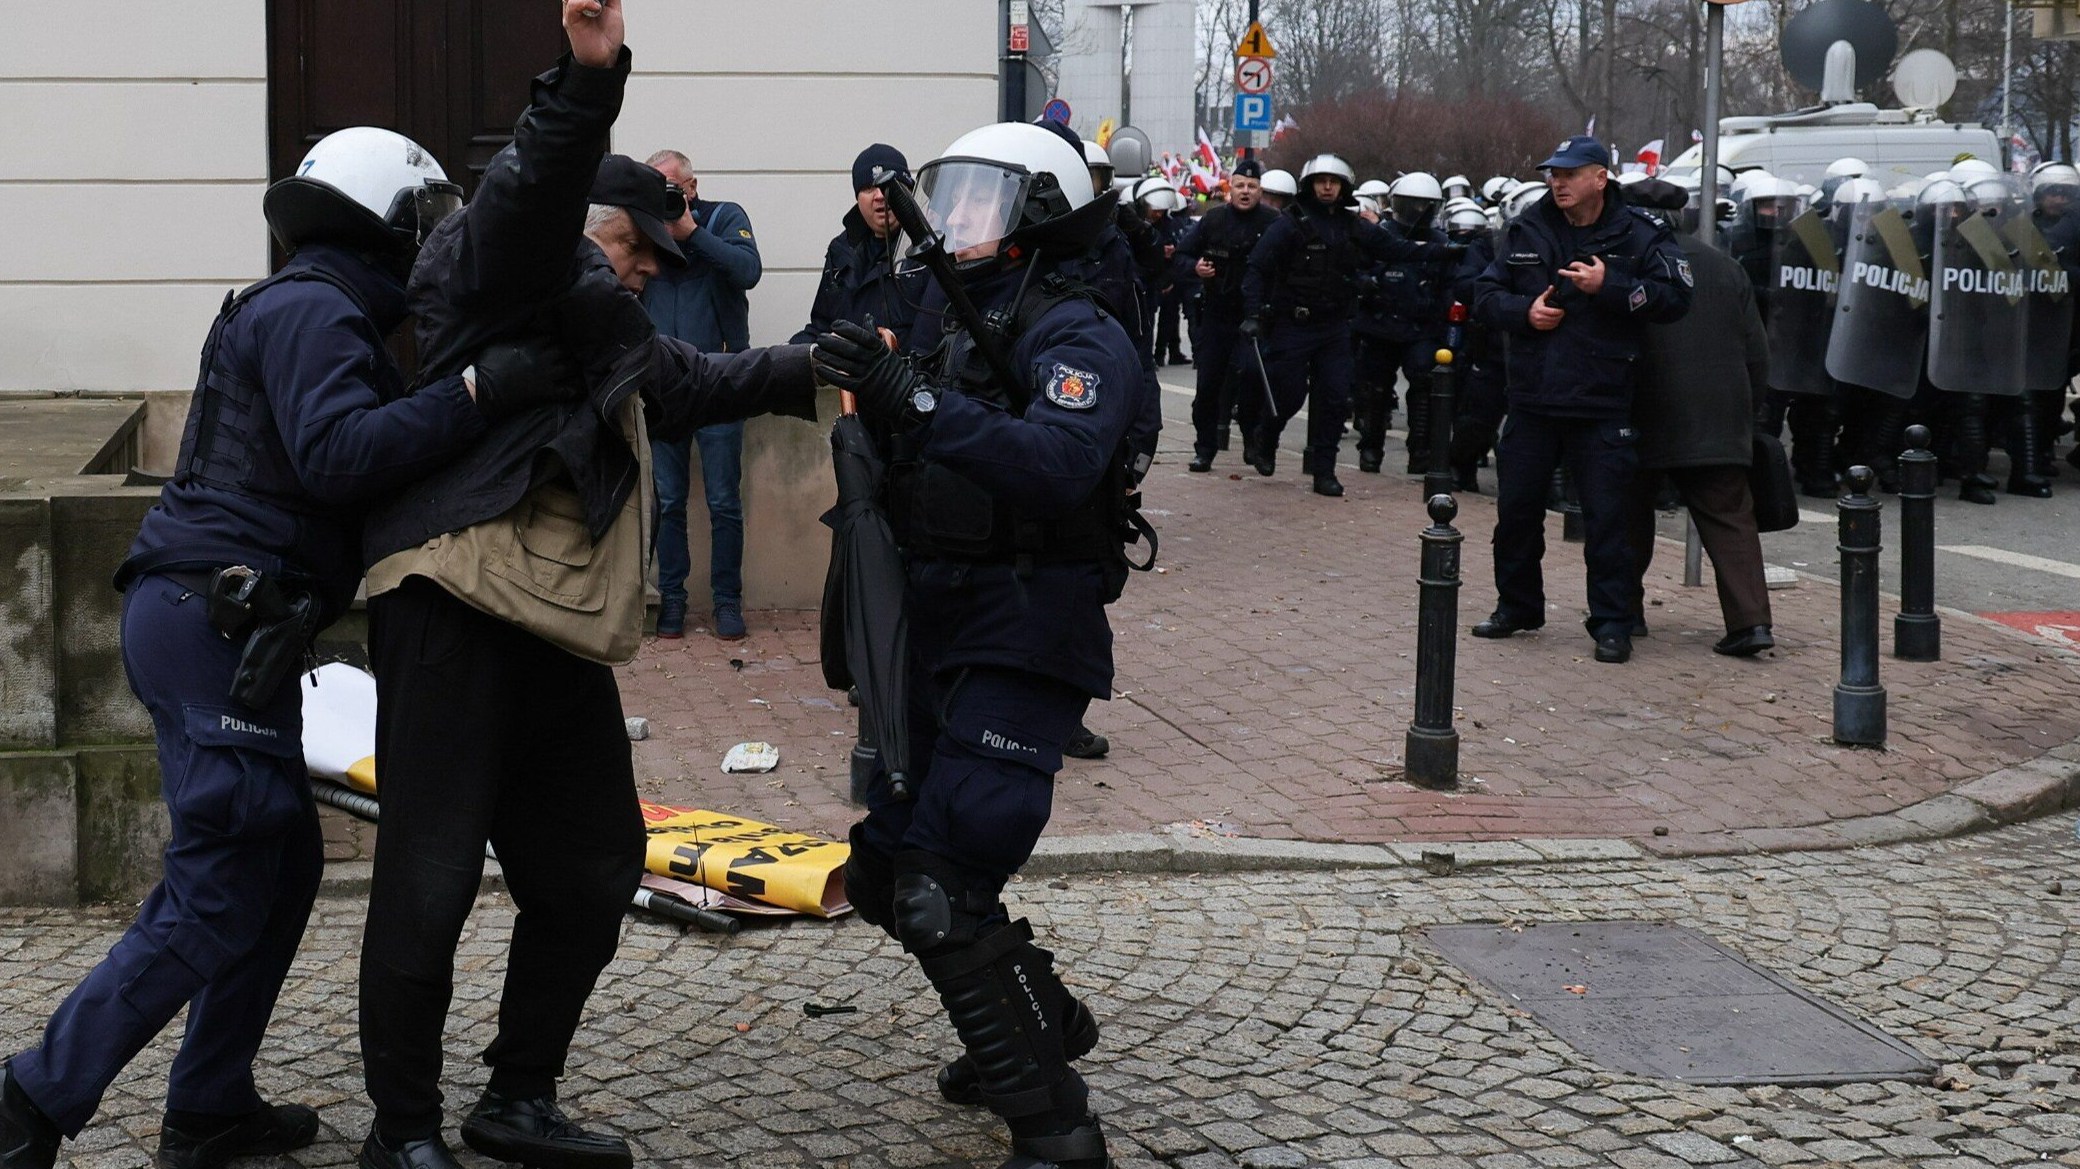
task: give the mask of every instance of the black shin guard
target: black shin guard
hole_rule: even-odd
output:
[[[892,938],[900,939],[895,928],[894,907],[894,866],[888,857],[864,843],[861,824],[854,824],[850,831],[851,850],[844,868],[846,895],[860,919],[880,928]]]

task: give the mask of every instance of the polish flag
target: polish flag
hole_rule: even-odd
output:
[[[1197,130],[1197,157],[1203,167],[1217,176],[1222,170],[1218,154],[1203,128]]]
[[[1636,155],[1636,161],[1642,165],[1650,177],[1658,173],[1664,146],[1664,140],[1657,138],[1639,149]]]

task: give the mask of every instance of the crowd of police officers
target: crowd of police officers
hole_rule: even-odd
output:
[[[1991,448],[2006,450],[2009,494],[2049,497],[2071,379],[2080,369],[2080,334],[2073,329],[2072,276],[2080,258],[2080,172],[2068,163],[2045,163],[2025,177],[1972,157],[1930,176],[1881,175],[1865,161],[1846,157],[1829,166],[1818,188],[1756,170],[1723,173],[1714,238],[1748,274],[1771,341],[1770,398],[1756,425],[1772,435],[1788,431],[1795,478],[1805,495],[1832,498],[1848,465],[1869,464],[1892,491],[1907,425],[1929,426],[1944,475],[1968,502],[1994,504],[1998,482],[1988,471]],[[1437,348],[1454,349],[1458,365],[1451,470],[1460,490],[1479,491],[1477,474],[1506,411],[1500,339],[1467,316],[1471,281],[1490,264],[1498,232],[1546,195],[1545,183],[1494,176],[1476,190],[1466,178],[1414,173],[1358,184],[1342,159],[1326,154],[1308,160],[1297,179],[1244,160],[1229,179],[1226,204],[1214,206],[1178,237],[1177,256],[1197,279],[1192,471],[1209,471],[1239,424],[1245,461],[1266,476],[1276,472],[1276,438],[1303,399],[1311,404],[1304,466],[1320,494],[1341,495],[1334,460],[1339,436],[1355,430],[1361,472],[1382,471],[1385,437],[1405,383],[1407,474],[1428,472],[1428,378]],[[1693,178],[1683,229],[1697,231],[1701,214]],[[1338,206],[1367,231],[1342,229]],[[1621,190],[1646,175],[1618,175]]]

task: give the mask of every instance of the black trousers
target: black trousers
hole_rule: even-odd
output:
[[[1520,620],[1543,621],[1546,601],[1541,563],[1544,551],[1547,494],[1555,468],[1565,466],[1577,484],[1583,515],[1589,615],[1585,625],[1594,637],[1629,630],[1638,579],[1626,535],[1625,502],[1637,465],[1633,431],[1625,420],[1557,417],[1519,411],[1509,414],[1497,448],[1498,500],[1493,544],[1498,613]]]
[[[553,1092],[586,1000],[618,946],[622,917],[642,873],[645,839],[618,689],[611,668],[575,657],[523,630],[470,608],[433,583],[417,577],[369,602],[371,660],[378,686],[376,765],[382,816],[361,965],[360,1002],[363,1067],[378,1126],[390,1140],[415,1140],[440,1131],[442,1034],[451,997],[456,946],[480,886],[486,842],[494,846],[516,908],[496,1038],[484,1055],[493,1092],[524,1098]]]

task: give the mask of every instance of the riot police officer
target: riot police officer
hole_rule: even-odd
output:
[[[1245,316],[1240,332],[1260,346],[1278,413],[1262,420],[1253,442],[1257,472],[1273,475],[1278,437],[1305,399],[1311,403],[1303,473],[1312,475],[1314,492],[1331,497],[1344,494],[1335,466],[1352,380],[1351,322],[1356,276],[1368,261],[1448,261],[1462,253],[1451,244],[1406,240],[1354,213],[1353,172],[1340,157],[1324,154],[1311,159],[1302,172],[1302,195],[1268,228],[1251,255],[1244,283]]]
[[[1386,338],[1387,346],[1367,346],[1379,354],[1369,363],[1371,378],[1361,377],[1358,384],[1380,389],[1368,391],[1366,404],[1355,409],[1362,471],[1377,472],[1382,464],[1385,426],[1379,406],[1389,401],[1396,374],[1406,379],[1411,390],[1407,402],[1406,474],[1423,474],[1428,470],[1430,405],[1427,385],[1436,349],[1443,344],[1449,267],[1426,261],[1399,261],[1382,264],[1374,274],[1384,329],[1374,335]],[[1388,189],[1383,228],[1407,241],[1442,245],[1450,242],[1433,221],[1444,194],[1439,183],[1428,173],[1414,172],[1399,177]]]
[[[78,1136],[116,1074],[186,1006],[188,1027],[171,1067],[158,1164],[178,1169],[217,1165],[233,1157],[282,1153],[311,1143],[319,1124],[311,1108],[264,1103],[254,1087],[253,1061],[315,896],[323,860],[318,820],[302,762],[299,669],[312,637],[347,609],[361,575],[361,512],[373,499],[423,474],[485,433],[487,413],[556,393],[536,372],[535,355],[507,347],[410,394],[383,341],[406,317],[405,275],[428,231],[461,203],[461,192],[424,148],[388,130],[357,126],[328,135],[263,196],[263,215],[290,259],[280,272],[227,299],[207,338],[175,474],[146,518],[116,579],[125,592],[121,646],[130,682],[155,723],[171,831],[161,879],[120,941],[58,1008],[37,1045],[13,1057],[0,1072],[0,1157],[8,1169],[49,1169],[62,1137]]]
[[[1255,359],[1238,348],[1243,310],[1242,286],[1249,255],[1277,213],[1260,200],[1261,165],[1252,158],[1239,162],[1230,176],[1228,202],[1210,210],[1178,242],[1178,255],[1190,261],[1202,288],[1195,394],[1192,406],[1195,453],[1188,470],[1210,472],[1216,452],[1228,448],[1231,415],[1238,399],[1261,402],[1261,380],[1253,365],[1247,381],[1237,369],[1238,361]],[[1251,408],[1244,416],[1253,420],[1261,412]]]
[[[1282,212],[1298,194],[1298,184],[1290,172],[1275,168],[1264,172],[1261,184],[1263,202],[1275,212]]]
[[[1454,358],[1459,367],[1450,453],[1457,490],[1479,493],[1478,466],[1492,446],[1506,410],[1501,337],[1494,327],[1469,318],[1461,323]],[[1494,245],[1487,215],[1474,201],[1464,199],[1446,203],[1445,233],[1450,242],[1466,246],[1468,250],[1455,269],[1450,280],[1450,300],[1469,307],[1473,299],[1472,283],[1494,259]]]
[[[1141,391],[1142,361],[1119,322],[1060,270],[1057,258],[1083,253],[1114,213],[1111,200],[1092,198],[1082,158],[1060,138],[1037,126],[1006,122],[970,132],[921,169],[919,191],[978,309],[1006,323],[985,338],[951,331],[940,348],[916,363],[884,350],[870,331],[847,321],[817,340],[815,361],[823,378],[858,395],[864,415],[889,430],[891,522],[907,558],[912,726],[923,773],[906,800],[875,775],[865,819],[852,828],[846,887],[861,917],[885,930],[921,962],[968,1054],[941,1072],[941,1091],[951,1100],[984,1104],[1008,1123],[1013,1155],[1007,1169],[1098,1169],[1109,1164],[1104,1135],[1072,1062],[1096,1044],[1096,1021],[1062,984],[1027,920],[1012,921],[1000,895],[1043,831],[1063,747],[1087,701],[1111,695],[1111,636],[1104,610],[1125,579],[1118,510],[1126,499],[1125,444]],[[997,343],[1023,381],[1003,385],[977,347]]]
[[[2066,402],[2066,388],[2075,372],[2080,372],[2080,330],[2072,329],[2072,281],[2080,268],[2080,171],[2068,163],[2044,163],[2035,168],[2030,178],[2031,223],[2051,251],[2066,276],[2068,294],[2062,298],[2068,335],[2067,353],[2055,379],[2035,378],[2025,406],[2015,413],[2009,435],[2011,467],[2008,492],[2045,498],[2051,494],[2052,454]]]

